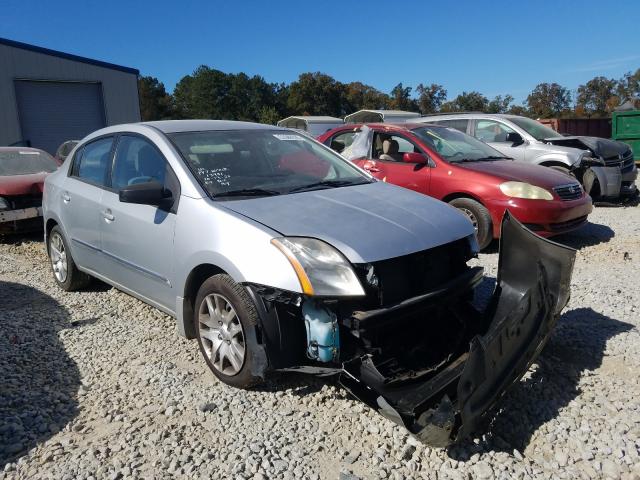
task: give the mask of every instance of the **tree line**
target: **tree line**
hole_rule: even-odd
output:
[[[418,112],[425,114],[442,112],[475,111],[490,113],[511,113],[538,118],[571,117],[607,117],[619,105],[626,100],[640,97],[640,69],[626,74],[620,79],[598,76],[581,85],[574,92],[556,83],[539,83],[520,106],[515,103],[512,95],[499,95],[491,99],[476,91],[464,92],[449,100],[447,90],[440,84],[418,84],[415,88],[399,83],[388,94],[361,82],[343,83],[326,74],[319,72],[303,73],[292,83],[270,83],[258,75],[250,77],[244,73],[226,73],[203,65],[179,81],[171,95],[156,77],[143,76],[138,79],[141,116],[143,120],[206,118],[253,121],[272,124],[290,115],[324,115],[341,117],[361,109],[394,109]]]

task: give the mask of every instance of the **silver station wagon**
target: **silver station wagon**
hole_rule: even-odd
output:
[[[323,145],[306,136],[279,127],[227,121],[187,120],[120,125],[99,130],[81,141],[59,170],[47,177],[44,194],[45,239],[55,281],[65,290],[83,289],[94,276],[175,317],[180,334],[197,340],[205,361],[217,378],[230,385],[246,388],[261,382],[270,371],[299,371],[322,375],[339,375],[342,385],[358,398],[429,444],[443,445],[476,431],[487,410],[523,375],[543,347],[567,299],[575,251],[536,237],[508,215],[504,218],[499,273],[493,298],[484,312],[472,307],[475,287],[483,280],[482,268],[466,265],[478,250],[471,223],[453,207],[423,195],[376,180]]]

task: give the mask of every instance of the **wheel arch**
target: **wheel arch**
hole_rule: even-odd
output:
[[[454,192],[449,194],[442,198],[442,201],[448,203],[456,199],[463,198],[467,198],[475,201],[479,203],[488,209],[487,205],[477,196],[471,193],[467,192]]]
[[[544,161],[539,164],[540,166],[551,167],[561,167],[567,169],[565,170],[570,170],[570,166],[566,163],[556,160],[548,160]]]
[[[193,322],[195,305],[194,305],[198,291],[204,282],[213,275],[220,274],[228,274],[223,268],[211,263],[202,263],[193,268],[187,276],[184,286],[182,297],[182,306],[177,317],[179,332],[188,339],[192,339],[196,337],[195,326]]]

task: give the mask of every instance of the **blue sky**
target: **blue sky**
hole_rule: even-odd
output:
[[[500,94],[512,94],[520,103],[538,82],[557,82],[571,89],[597,75],[617,78],[626,72],[640,68],[639,1],[545,0],[513,2],[495,0],[473,1],[363,1],[344,0],[314,1],[210,1],[63,0],[57,1],[3,0],[0,9],[0,36],[139,69],[143,75],[156,76],[171,90],[179,79],[203,63],[226,72],[258,74],[273,82],[292,82],[301,72],[322,71],[343,82],[359,80],[388,93],[398,82],[414,87],[419,83],[441,83],[449,91],[449,99],[464,90],[477,90],[490,97]]]

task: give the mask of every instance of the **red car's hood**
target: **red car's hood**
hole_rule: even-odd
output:
[[[564,185],[568,183],[577,183],[577,180],[571,176],[550,168],[511,160],[503,160],[499,161],[482,161],[463,163],[456,166],[490,175],[501,179],[505,181],[518,181],[527,183],[549,189],[559,185]]]
[[[6,196],[35,194],[41,194],[43,190],[45,177],[49,174],[44,172],[34,174],[7,176],[0,176],[0,196]]]

